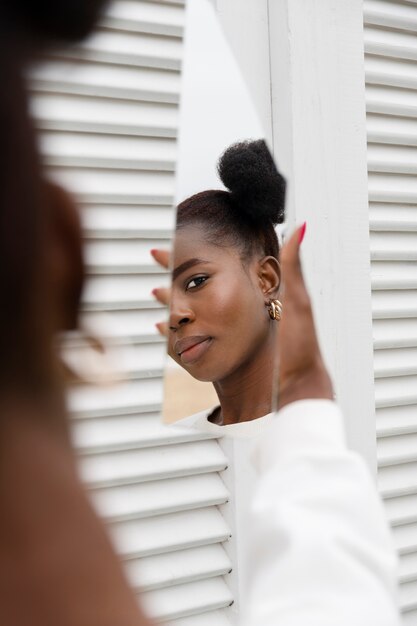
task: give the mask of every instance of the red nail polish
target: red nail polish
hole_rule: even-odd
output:
[[[304,238],[306,230],[307,223],[305,221],[304,223],[300,229],[299,234],[299,244],[300,246]]]
[[[156,249],[151,249],[150,252],[151,255],[154,256],[156,252]]]

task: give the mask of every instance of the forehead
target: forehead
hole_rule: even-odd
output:
[[[200,258],[212,263],[240,262],[240,257],[239,252],[234,246],[230,245],[219,246],[208,240],[204,230],[204,225],[200,226],[193,225],[184,227],[176,231],[174,246],[174,264],[177,265],[191,258]]]

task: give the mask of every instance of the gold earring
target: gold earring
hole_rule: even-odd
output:
[[[282,304],[278,299],[271,299],[267,305],[268,307],[268,312],[271,319],[276,321],[280,321],[282,317],[282,313],[283,309]]]

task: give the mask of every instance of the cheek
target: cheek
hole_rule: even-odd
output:
[[[245,331],[245,333],[250,333],[251,329],[255,329],[264,321],[266,309],[264,302],[262,293],[254,288],[247,280],[242,286],[242,282],[230,284],[225,288],[219,289],[215,297],[215,312],[229,334],[234,335],[233,331]]]

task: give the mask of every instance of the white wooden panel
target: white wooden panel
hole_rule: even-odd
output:
[[[396,59],[384,59],[383,63],[373,56],[368,56],[365,61],[366,78],[368,83],[393,87],[397,87],[407,89],[416,89],[417,85],[417,78],[413,62]]]
[[[150,292],[156,285],[155,276],[145,273],[120,274],[116,276],[116,271],[110,271],[108,275],[100,274],[97,273],[91,276],[86,286],[84,294],[85,303],[87,307],[99,308],[103,309],[116,303],[120,302],[120,308],[133,308],[135,304],[141,303],[146,301],[151,305],[154,299]],[[169,286],[169,275],[157,275],[157,286]]]
[[[392,525],[399,526],[397,525],[412,523],[417,521],[416,505],[417,503],[417,494],[412,494],[399,497],[386,499],[385,502],[385,506]]]
[[[87,234],[100,232],[104,238],[105,234],[114,235],[118,233],[131,233],[135,234],[145,232],[158,234],[160,237],[167,236],[167,232],[171,233],[174,226],[174,214],[171,207],[167,206],[157,206],[149,207],[145,205],[140,206],[139,212],[137,205],[126,205],[112,206],[111,204],[103,205],[90,203],[84,206],[82,217],[85,230]],[[164,245],[165,250],[169,248],[168,241]],[[153,229],[148,228],[150,224],[153,224]]]
[[[197,430],[178,427],[172,428],[162,424],[158,418],[160,413],[134,413],[130,415],[122,415],[84,419],[74,419],[72,425],[72,435],[78,450],[83,453],[98,453],[110,451],[127,450],[158,446],[207,439],[206,435]]]
[[[401,584],[400,591],[399,600],[401,608],[406,612],[417,609],[417,603],[416,599],[417,595],[417,581],[409,581]]]
[[[407,318],[417,318],[417,302],[415,297],[415,293],[411,290],[398,290],[392,291],[378,290],[373,293],[372,306],[373,317],[376,319]]]
[[[173,2],[169,1],[153,2],[139,2],[136,0],[119,0],[110,5],[105,23],[123,30],[136,30],[141,33],[159,34],[164,35],[178,37],[182,35],[184,23],[184,2],[180,0]]]
[[[217,626],[230,626],[231,622],[227,617],[224,612],[216,611],[202,614],[198,616],[194,616],[176,620],[171,622],[171,626],[212,626],[214,623]]]
[[[133,588],[147,590],[170,586],[204,578],[226,575],[230,571],[232,566],[230,560],[223,547],[219,543],[208,546],[203,546],[140,559],[136,560],[130,560],[126,562],[128,576]]]
[[[36,118],[38,127],[43,130],[51,130],[65,132],[103,133],[107,135],[120,135],[128,137],[136,136],[143,137],[162,137],[175,138],[177,134],[178,114],[178,108],[176,104],[169,104],[143,101],[137,100],[132,107],[132,102],[119,99],[104,99],[93,95],[89,97],[45,91],[34,93],[31,105],[32,110]]]
[[[366,104],[367,112],[398,116],[404,116],[413,118],[417,116],[417,104],[414,91],[398,90],[394,90],[388,87],[381,85],[374,85],[368,84],[366,90]]]
[[[416,147],[398,146],[398,141],[396,145],[380,145],[370,144],[368,147],[368,170],[374,172],[381,172],[405,174],[417,174],[417,151]],[[410,141],[411,133],[410,133],[407,140]]]
[[[389,2],[385,0],[365,0],[364,5],[364,20],[365,24],[370,24],[388,28],[393,28],[405,31],[415,32],[417,29],[417,24],[416,7],[406,2],[399,2],[394,0]]]
[[[136,33],[122,32],[116,32],[112,29],[98,32],[80,47],[67,51],[64,56],[71,58],[80,58],[104,62],[116,62],[128,65],[142,65],[148,67],[156,67],[160,69],[179,70],[180,65],[182,41],[180,37],[176,38],[163,36],[145,37],[138,37]],[[112,27],[111,23],[107,22],[108,26]],[[155,25],[155,30],[161,30]],[[181,27],[177,30],[181,32]]]
[[[378,480],[401,559],[400,566],[400,604],[404,613],[404,624],[417,624],[417,297],[417,189],[416,184],[417,160],[417,2],[387,0],[364,0],[364,35],[367,102],[368,160],[371,240],[370,245],[372,265],[371,272],[374,345],[374,362],[377,430]]]
[[[403,348],[401,349],[379,350],[375,352],[375,358],[374,365],[376,378],[383,378],[399,376],[408,376],[417,374],[417,348]]]
[[[125,558],[136,558],[140,556],[148,556],[152,554],[158,554],[226,541],[230,536],[230,529],[218,510],[213,507],[170,514],[131,521],[115,523],[111,527],[111,533],[120,554]]]
[[[88,266],[97,268],[116,267],[126,268],[130,266],[134,268],[142,266],[147,273],[166,273],[150,262],[150,250],[154,248],[167,248],[167,239],[160,239],[156,236],[152,237],[144,232],[141,237],[133,232],[130,236],[120,237],[116,238],[110,234],[104,237],[89,237],[85,246],[85,260]]]
[[[165,202],[171,204],[174,190],[174,182],[172,173],[166,172],[158,172],[138,170],[130,172],[123,170],[108,169],[96,167],[84,168],[71,165],[63,168],[50,167],[51,174],[64,185],[70,188],[77,189],[77,196],[82,200],[115,202],[132,201],[140,204],[150,202],[152,198],[157,204]]]
[[[384,497],[392,497],[400,495],[406,495],[417,492],[417,462],[411,462],[405,465],[397,464],[381,466],[378,472],[378,481],[381,492]]]
[[[368,138],[368,142],[372,142],[380,144],[392,144],[404,146],[417,146],[417,122],[414,118],[408,119],[404,117],[392,118],[374,114],[368,114],[367,120]],[[381,150],[380,145],[377,149]]]
[[[374,345],[375,349],[394,348],[407,348],[417,346],[417,320],[412,318],[402,320],[400,325],[396,320],[391,319],[379,320],[374,320]]]
[[[376,55],[381,55],[393,58],[397,57],[402,59],[417,60],[417,43],[413,31],[409,34],[402,32],[398,32],[394,30],[387,30],[377,29],[369,27],[364,28],[365,53]]]
[[[408,232],[417,232],[417,219],[413,205],[390,203],[380,203],[374,202],[370,204],[370,222],[371,232],[390,231],[395,233]]]
[[[394,542],[398,550],[400,555],[412,553],[417,551],[417,523],[412,523],[392,528],[393,532]]]
[[[80,416],[94,417],[100,415],[124,414],[128,412],[133,412],[139,409],[146,412],[150,410],[159,410],[163,399],[160,377],[143,381],[136,381],[103,386],[98,388],[87,385],[77,385],[70,389],[68,395],[68,406],[71,412]]]
[[[165,622],[177,618],[191,616],[206,611],[211,611],[221,608],[230,606],[233,602],[233,597],[229,588],[222,578],[214,578],[182,585],[179,585],[162,591],[158,590],[144,594],[143,601],[151,613],[158,617],[160,621]]]
[[[93,96],[104,98],[117,98],[127,100],[140,100],[176,104],[179,100],[179,74],[167,71],[121,65],[116,67],[110,64],[106,66],[87,61],[78,65],[76,72],[72,61],[60,60],[40,70],[36,69],[32,74],[32,88],[38,92],[48,92],[53,91],[60,94],[67,93],[75,95]]]
[[[175,187],[176,146],[184,16],[184,3],[180,0],[149,1],[115,0],[95,34],[87,42],[63,51],[56,50],[46,66],[34,67],[30,79],[33,93],[31,108],[40,132],[40,147],[50,174],[77,193],[84,230],[87,277],[83,303],[83,326],[106,342],[109,383],[100,387],[79,383],[70,389],[67,402],[72,414],[72,435],[92,501],[107,524],[126,566],[133,589],[146,589],[149,612],[163,620],[192,619],[195,626],[209,622],[213,626],[227,625],[226,611],[233,599],[223,577],[233,568],[221,544],[232,534],[217,507],[227,501],[229,494],[219,474],[228,463],[216,439],[185,429],[163,426],[160,421],[165,346],[154,325],[167,315],[150,293],[155,286],[169,285],[169,277],[150,257],[151,248],[169,248],[176,219],[172,206]],[[88,371],[88,356],[83,338],[72,332],[65,340],[67,359]]]
[[[113,338],[129,338],[132,340],[146,338],[159,338],[155,324],[166,318],[166,311],[159,305],[152,306],[151,302],[148,308],[133,308],[129,310],[116,310],[103,313],[85,312],[83,318],[85,325],[90,328],[103,326],[102,319],[105,319],[105,326],[111,328]],[[104,330],[100,329],[100,336],[107,336]]]
[[[156,138],[85,133],[70,133],[63,143],[61,133],[50,131],[45,131],[42,136],[41,148],[46,161],[49,165],[57,167],[79,167],[130,170],[175,171],[176,145],[175,140],[167,138]]]
[[[408,432],[417,432],[417,413],[413,405],[406,405],[401,407],[392,407],[382,408],[377,411],[377,434],[380,436],[388,436],[392,434],[400,434]]]
[[[375,383],[375,389],[376,407],[398,406],[417,403],[417,376],[392,377],[382,378],[384,379],[376,378]]]
[[[134,519],[211,506],[224,504],[228,499],[229,493],[217,472],[207,474],[135,484],[118,487],[100,489],[93,492],[93,500],[98,510],[103,517],[112,521]]]
[[[379,440],[378,445],[378,462],[380,467],[390,465],[417,461],[417,433],[406,433],[406,434],[389,437],[385,437]]]
[[[411,553],[408,555],[404,556],[400,563],[400,579],[405,582],[411,580],[417,579],[417,552],[415,553]]]
[[[87,484],[97,486],[109,486],[149,481],[177,476],[185,476],[200,473],[220,471],[227,467],[227,460],[216,441],[207,440],[198,442],[136,450],[84,456],[81,460],[80,471]]]

